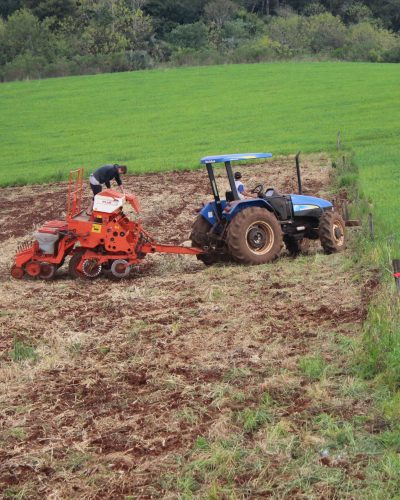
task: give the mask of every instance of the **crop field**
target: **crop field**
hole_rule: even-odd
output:
[[[0,88],[0,132],[2,139],[0,177],[0,185],[64,179],[71,167],[84,166],[89,171],[106,162],[128,163],[131,172],[153,172],[196,167],[200,158],[205,155],[256,150],[268,150],[275,154],[293,154],[300,150],[306,153],[331,150],[335,147],[337,131],[341,131],[343,145],[354,150],[360,169],[361,187],[373,204],[372,209],[378,220],[377,229],[379,235],[393,235],[398,240],[400,221],[393,215],[397,209],[399,173],[398,169],[400,125],[400,66],[395,64],[342,63],[275,63],[270,64],[185,68],[2,84]]]
[[[301,149],[305,192],[341,202],[355,174],[342,174],[340,192],[331,192],[332,164],[341,162],[342,151],[336,152],[336,135],[340,129],[342,147],[355,153],[361,189],[367,198],[382,249],[387,238],[393,249],[400,248],[400,220],[398,214],[400,110],[400,65],[337,63],[280,63],[268,64],[174,69],[4,84],[0,85],[1,185],[0,218],[0,492],[6,498],[284,498],[394,498],[399,490],[398,432],[391,429],[385,416],[399,406],[377,405],[377,398],[387,402],[388,395],[374,393],[370,384],[357,377],[353,367],[370,300],[378,291],[381,277],[373,261],[367,270],[354,266],[353,242],[344,254],[326,256],[316,244],[295,260],[284,252],[274,264],[250,267],[231,264],[206,267],[191,256],[153,255],[135,269],[131,277],[116,283],[103,278],[92,281],[72,281],[63,267],[53,282],[10,279],[9,269],[18,244],[29,240],[38,223],[64,217],[69,169],[84,165],[87,173],[108,161],[129,164],[126,187],[141,199],[143,224],[160,242],[180,243],[188,239],[197,206],[211,195],[205,169],[196,169],[202,156],[230,152],[271,151],[275,158],[265,164],[242,166],[247,186],[260,182],[288,193],[296,190],[293,154]],[[377,312],[378,334],[382,324]]]
[[[7,498],[256,498],[390,498],[398,492],[398,455],[384,452],[385,443],[376,434],[384,424],[380,416],[371,411],[369,386],[355,377],[348,364],[371,296],[379,282],[372,271],[361,276],[353,267],[348,253],[326,256],[317,245],[295,260],[284,254],[273,264],[250,267],[235,265],[204,266],[191,256],[151,256],[127,279],[115,283],[103,278],[92,281],[72,281],[62,267],[53,282],[10,279],[9,266],[18,244],[30,238],[33,228],[45,219],[62,217],[65,210],[66,183],[2,189],[0,278],[1,288],[0,343],[0,489]],[[139,175],[128,179],[127,186],[141,199],[143,224],[159,241],[179,243],[187,239],[197,205],[210,194],[204,170]],[[265,164],[246,167],[248,185],[263,181],[285,192],[294,189],[293,159],[279,158]],[[331,159],[325,154],[306,156],[303,165],[305,192],[328,197]]]

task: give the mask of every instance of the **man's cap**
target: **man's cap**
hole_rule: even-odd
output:
[[[241,172],[235,172],[234,177],[236,180],[241,179],[242,177],[242,176]]]

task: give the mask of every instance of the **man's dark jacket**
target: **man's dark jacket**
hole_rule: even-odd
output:
[[[105,184],[107,188],[111,187],[110,180],[114,179],[119,186],[123,184],[119,174],[118,169],[120,167],[113,165],[104,165],[96,170],[93,175],[100,184]]]

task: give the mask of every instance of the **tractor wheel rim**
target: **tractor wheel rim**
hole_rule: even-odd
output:
[[[273,245],[274,241],[274,234],[270,225],[263,221],[257,221],[252,224],[248,227],[246,234],[246,243],[249,249],[254,253],[261,255],[268,253],[271,249]]]
[[[341,223],[336,221],[333,225],[333,235],[336,245],[341,246],[344,244],[344,229]]]

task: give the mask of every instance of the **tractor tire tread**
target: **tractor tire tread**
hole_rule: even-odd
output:
[[[199,214],[195,220],[193,224],[191,233],[190,238],[192,242],[192,246],[197,247],[202,249],[209,243],[208,239],[207,234],[211,227],[211,224],[205,220],[203,216]],[[210,253],[197,255],[197,260],[201,261],[207,266],[213,265],[219,259],[215,256]]]
[[[208,243],[207,234],[211,227],[211,224],[206,221],[202,215],[198,215],[193,224],[190,236],[191,241],[193,246],[197,247],[202,248]]]
[[[240,264],[251,264],[249,265],[261,264],[273,261],[279,256],[282,248],[282,233],[280,225],[276,217],[265,209],[260,207],[251,207],[243,210],[237,214],[229,225],[227,236],[227,244],[230,255]],[[245,236],[247,229],[251,223],[258,220],[262,220],[270,225],[274,236],[274,241],[270,250],[267,254],[259,255],[255,254],[248,248],[245,240]]]
[[[319,227],[319,236],[321,244],[326,254],[338,253],[344,250],[346,246],[346,237],[345,224],[342,218],[338,212],[332,211],[326,211],[322,216],[320,220]],[[344,241],[343,245],[339,246],[335,241],[333,234],[333,226],[335,219],[340,222],[343,228],[344,237]]]

